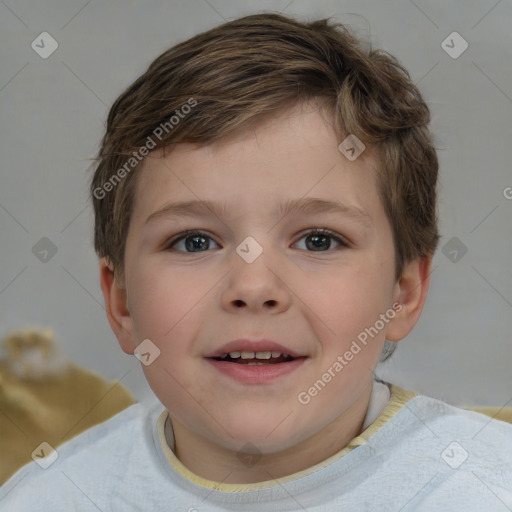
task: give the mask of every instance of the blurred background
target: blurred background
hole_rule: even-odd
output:
[[[459,405],[512,405],[512,227],[512,122],[512,2],[500,0],[443,0],[349,1],[307,0],[258,1],[202,0],[172,1],[80,0],[54,1],[4,0],[0,2],[0,157],[0,251],[0,336],[23,327],[53,328],[58,343],[73,361],[127,387],[138,401],[155,401],[136,358],[122,353],[107,321],[99,281],[97,258],[92,245],[93,214],[88,195],[91,159],[98,149],[108,111],[115,98],[165,49],[201,31],[240,16],[270,10],[307,20],[331,16],[377,46],[391,52],[405,65],[431,107],[433,131],[441,165],[439,204],[441,240],[433,265],[431,287],[423,315],[412,333],[398,347],[392,358],[378,367],[377,375],[387,381]]]

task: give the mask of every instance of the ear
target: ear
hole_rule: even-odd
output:
[[[133,322],[127,304],[126,288],[122,285],[118,284],[115,278],[113,266],[106,258],[102,258],[99,263],[100,269],[100,283],[104,298],[107,317],[110,325],[122,349],[125,353],[133,355],[135,347],[133,335]]]
[[[407,336],[419,319],[425,303],[430,282],[431,267],[433,255],[431,254],[425,257],[415,259],[405,265],[402,276],[395,285],[393,296],[393,304],[397,304],[401,305],[401,309],[398,307],[394,308],[396,312],[395,316],[389,323],[386,332],[386,340],[396,342]]]

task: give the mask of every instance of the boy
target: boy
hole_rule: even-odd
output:
[[[322,20],[304,24],[277,14],[258,14],[230,22],[175,46],[157,58],[112,106],[91,189],[96,218],[94,244],[100,258],[100,278],[110,324],[124,352],[138,356],[147,380],[162,405],[148,411],[138,403],[58,448],[59,458],[44,472],[33,463],[20,470],[8,483],[2,510],[149,510],[202,511],[506,510],[512,508],[512,426],[373,379],[373,372],[381,356],[411,331],[420,316],[427,294],[432,257],[438,241],[436,213],[437,158],[428,130],[429,110],[402,65],[383,51],[365,51],[345,29]]]

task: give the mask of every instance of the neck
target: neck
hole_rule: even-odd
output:
[[[307,439],[285,450],[273,453],[255,454],[243,454],[226,448],[190,430],[173,417],[172,423],[175,441],[175,455],[189,470],[202,478],[216,482],[235,484],[244,484],[255,483],[282,478],[307,469],[325,460],[345,448],[353,438],[361,433],[372,391],[372,381],[357,400],[337,418]]]

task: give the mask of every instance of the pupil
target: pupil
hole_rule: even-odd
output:
[[[187,243],[185,243],[187,250],[201,249],[201,243],[202,243],[206,242],[204,250],[208,249],[209,245],[205,238],[205,237],[197,235],[196,236],[192,236],[188,237],[185,241]]]
[[[324,235],[311,235],[307,238],[312,241],[312,244],[307,244],[309,248],[313,247],[314,248],[322,248],[322,243],[326,243],[326,247],[323,247],[327,249],[331,246],[330,245],[329,237]]]

